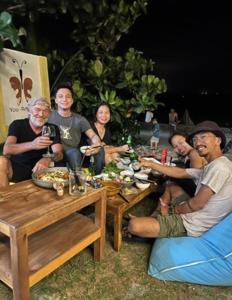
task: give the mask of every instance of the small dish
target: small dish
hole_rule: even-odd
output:
[[[121,171],[120,174],[121,176],[125,176],[130,177],[134,175],[134,171],[130,170],[123,170],[125,171]]]
[[[134,161],[128,166],[130,167],[134,170],[136,171],[140,170],[140,163],[138,161]]]
[[[148,174],[146,174],[141,172],[137,172],[139,173],[135,173],[134,176],[136,178],[142,180],[147,180],[148,178]]]
[[[91,146],[85,145],[87,146],[84,146],[80,147],[80,150],[82,154],[86,154],[84,153],[89,149],[90,149]]]
[[[130,160],[129,158],[125,157],[126,158],[121,158],[121,162],[126,165],[129,165],[131,161]]]
[[[150,185],[150,183],[148,183],[136,182],[136,187],[142,190],[143,190],[147,189]]]

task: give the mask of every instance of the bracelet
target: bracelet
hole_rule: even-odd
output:
[[[194,212],[194,210],[190,204],[189,200],[188,202],[187,200],[186,203],[191,212]]]

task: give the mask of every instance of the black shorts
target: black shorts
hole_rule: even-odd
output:
[[[26,180],[31,179],[32,175],[32,167],[28,165],[22,164],[11,160],[12,169],[13,171],[13,175],[11,179],[11,181],[16,182],[18,182]]]

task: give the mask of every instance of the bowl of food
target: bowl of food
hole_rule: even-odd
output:
[[[102,180],[101,183],[104,187],[106,187],[107,190],[106,195],[107,193],[107,198],[113,198],[120,192],[122,185],[121,183],[116,181],[110,180]]]
[[[68,180],[69,176],[69,173],[67,168],[65,167],[54,167],[52,168],[46,168],[32,174],[32,181],[37,185],[44,188],[53,188],[53,183],[57,182],[61,182],[64,183],[64,186],[68,186],[69,182]]]
[[[122,184],[124,188],[128,188],[132,186],[134,184],[134,180],[129,176],[125,176],[127,177],[123,178]]]
[[[148,183],[146,182],[147,183],[143,182],[145,183],[141,182],[136,182],[136,187],[142,190],[143,190],[147,189],[150,185],[149,181]]]

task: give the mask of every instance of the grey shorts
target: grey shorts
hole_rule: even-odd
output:
[[[182,217],[178,214],[170,214],[172,215],[167,215],[163,216],[159,215],[157,219],[160,225],[160,230],[159,237],[173,237],[186,236],[186,230],[183,224]],[[173,205],[177,205],[190,199],[189,195],[185,193],[183,193],[183,194],[174,199],[172,202]]]

